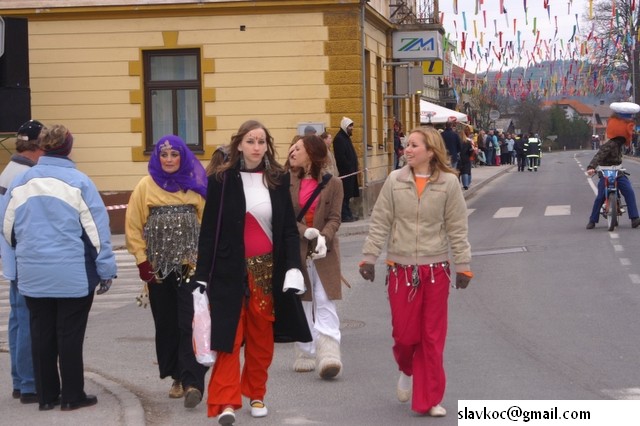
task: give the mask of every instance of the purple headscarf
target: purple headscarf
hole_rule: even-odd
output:
[[[205,198],[207,190],[207,178],[205,169],[185,143],[180,137],[173,135],[167,135],[160,138],[156,144],[152,153],[148,166],[148,170],[155,183],[163,189],[170,192],[193,190]],[[162,168],[160,160],[160,155],[163,149],[169,148],[180,152],[180,167],[175,173],[166,173]]]

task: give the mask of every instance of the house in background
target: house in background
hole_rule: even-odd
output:
[[[562,100],[546,101],[542,104],[543,108],[549,108],[554,105],[557,105],[564,110],[566,116],[569,120],[578,117],[584,119],[592,128],[592,134],[597,135],[601,141],[604,140],[607,121],[611,114],[610,106],[604,104],[604,101],[600,101],[596,104],[589,105],[574,99],[560,99]]]
[[[407,129],[419,124],[418,95],[395,101],[386,96],[393,93],[393,73],[390,67],[391,35],[399,26],[391,17],[393,7],[388,0],[311,0],[307,1],[187,0],[5,0],[0,3],[0,15],[7,22],[22,22],[25,34],[8,34],[0,71],[12,67],[14,75],[29,76],[20,87],[28,95],[29,116],[48,124],[63,123],[75,134],[74,161],[96,184],[108,205],[112,205],[112,230],[120,231],[126,202],[133,187],[146,173],[151,146],[162,135],[170,133],[181,135],[203,163],[207,163],[216,147],[227,143],[243,121],[256,118],[269,128],[275,139],[280,161],[284,163],[289,142],[302,124],[315,124],[335,134],[344,115],[355,121],[353,140],[359,157],[363,192],[361,211],[366,215],[393,163],[393,117],[399,117]],[[0,129],[7,137],[18,128],[16,123]],[[416,1],[400,2],[416,15]],[[16,89],[16,83],[2,79],[0,87]],[[8,114],[9,105],[0,103],[0,114]],[[9,153],[0,153],[0,163],[8,163]]]

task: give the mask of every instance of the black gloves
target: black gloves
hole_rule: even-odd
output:
[[[456,273],[456,281],[455,285],[456,289],[466,289],[473,275],[469,272],[464,272],[460,273]]]
[[[371,280],[369,281],[373,282],[375,278],[375,267],[374,265],[369,263],[361,262],[359,266],[359,272],[362,277],[366,280]]]
[[[109,290],[112,283],[112,279],[107,279],[109,280],[100,280],[98,287],[97,294],[100,295],[105,293]]]

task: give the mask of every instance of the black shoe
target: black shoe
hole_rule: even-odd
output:
[[[348,222],[354,222],[357,220],[353,217],[349,217],[347,218],[343,218],[342,221],[343,223]]]
[[[12,393],[12,397],[15,399],[19,399],[21,395],[21,391],[18,389],[13,389]]]
[[[20,402],[23,404],[27,404],[38,403],[38,397],[36,393],[22,393],[20,397]]]
[[[468,190],[468,187],[466,186],[463,187],[464,190]]]
[[[61,411],[70,411],[82,408],[91,406],[96,405],[98,401],[96,396],[92,395],[86,395],[84,399],[74,402],[70,402],[62,403],[61,407]]]
[[[636,227],[640,226],[640,218],[634,218],[636,219],[632,219],[632,228],[638,228]]]
[[[192,386],[186,386],[184,393],[184,408],[193,408],[197,406],[201,402],[202,398],[202,392],[198,389]]]
[[[590,221],[586,226],[586,229],[591,229],[595,228],[595,223]],[[640,223],[640,219],[638,219],[639,221],[639,225]]]
[[[51,410],[55,408],[55,406],[60,405],[60,399],[58,398],[52,402],[41,404],[39,406],[39,410],[42,411],[46,411]]]

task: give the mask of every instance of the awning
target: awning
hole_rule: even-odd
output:
[[[426,124],[430,122],[435,124],[440,123],[445,123],[454,118],[459,122],[468,122],[467,115],[423,100],[420,100],[420,110],[421,124]]]

